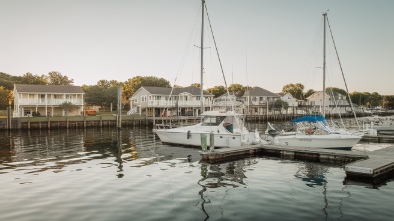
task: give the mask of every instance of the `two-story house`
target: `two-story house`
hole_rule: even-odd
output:
[[[244,104],[239,100],[241,99],[237,98],[233,92],[230,92],[229,97],[227,93],[224,94],[214,99],[213,98],[213,102],[212,107],[214,111],[218,111],[222,112],[231,111],[233,110],[237,113],[242,113],[243,108],[244,110]]]
[[[32,116],[34,112],[42,116],[63,116],[67,115],[69,116],[82,115],[83,111],[84,97],[84,93],[81,87],[77,86],[55,85],[41,85],[19,84],[14,84],[14,110],[13,117],[23,117]],[[65,108],[64,102],[68,102],[69,106],[66,110]]]
[[[288,104],[289,108],[292,107],[296,107],[298,106],[298,102],[296,98],[295,98],[289,93],[283,94],[285,93],[278,93],[278,94],[280,97],[280,99]]]
[[[351,111],[350,106],[346,98],[346,96],[335,92],[334,93],[330,95],[330,94],[331,93],[327,92],[325,93],[325,97],[324,104],[325,112],[338,113],[344,113],[350,111]],[[307,105],[311,107],[313,111],[318,112],[322,112],[323,104],[323,91],[318,91],[306,98],[307,102]]]
[[[273,104],[276,100],[280,99],[280,96],[276,94],[262,88],[258,87],[254,87],[247,91],[246,91],[242,97],[242,100],[247,110],[246,110],[245,114],[254,115],[260,115],[266,113],[267,109],[268,106]]]
[[[201,112],[200,89],[192,86],[183,88],[169,88],[163,87],[143,86],[137,90],[130,99],[130,106],[133,113],[144,113],[148,116],[198,116]],[[203,98],[204,110],[211,110],[213,95],[203,90]]]

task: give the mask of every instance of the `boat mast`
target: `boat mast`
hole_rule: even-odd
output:
[[[204,112],[203,87],[203,56],[204,44],[203,46],[204,40],[204,14],[205,0],[202,0],[202,19],[201,36],[201,44],[200,48],[201,52],[201,73],[200,92],[200,98],[201,112],[200,114]]]
[[[325,116],[325,98],[326,90],[325,86],[326,64],[326,20],[327,12],[323,13],[324,21],[324,28],[323,45],[323,112],[322,114],[324,118]]]

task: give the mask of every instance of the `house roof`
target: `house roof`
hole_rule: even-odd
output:
[[[262,88],[258,87],[255,87],[245,92],[245,95],[244,93],[243,97],[248,96],[257,96],[274,97],[278,97],[280,96],[276,94]]]
[[[317,91],[315,92],[306,98],[306,100],[309,100],[313,98],[321,98],[323,95],[323,91]],[[331,98],[331,95],[330,97],[329,93],[326,92],[325,96],[327,97],[325,98]]]
[[[170,95],[172,88],[161,87],[145,86],[140,87],[146,89],[149,93],[157,95]],[[185,92],[189,93],[193,95],[200,95],[200,88],[192,87],[194,86],[188,86],[190,87],[180,88],[174,88],[172,95],[178,95],[181,93],[185,93]],[[205,91],[203,91],[203,95],[206,96],[213,96],[213,95]]]
[[[57,85],[42,85],[22,84],[15,84],[14,87],[15,90],[20,93],[66,93],[79,94],[83,94],[84,92],[80,86]]]

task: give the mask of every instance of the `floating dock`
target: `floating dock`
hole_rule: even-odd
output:
[[[226,161],[245,156],[255,155],[259,154],[268,155],[287,158],[294,159],[305,159],[314,160],[320,162],[350,162],[355,161],[361,159],[366,159],[369,157],[364,154],[355,153],[351,151],[347,151],[327,149],[298,147],[285,146],[271,145],[262,145],[246,145],[241,147],[216,149],[212,152],[201,152],[202,160],[211,163],[216,163]]]
[[[351,163],[345,166],[345,170],[348,177],[352,178],[371,179],[375,179],[386,175],[394,171],[394,145],[389,147],[370,152],[368,152],[368,159]]]
[[[237,159],[244,157],[260,155],[266,155],[292,159],[307,160],[311,160],[319,162],[337,162],[346,164],[345,167],[345,171],[348,178],[367,180],[371,180],[386,176],[394,171],[394,145],[383,149],[363,153],[363,152],[358,153],[354,151],[346,151],[342,150],[298,147],[271,145],[260,145],[248,145],[240,147],[215,149],[213,152],[208,151],[204,152],[201,152],[202,161],[213,163],[217,163]]]

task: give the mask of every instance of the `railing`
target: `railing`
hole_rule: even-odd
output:
[[[23,105],[60,105],[65,102],[70,102],[75,105],[83,105],[83,99],[50,99],[30,98],[28,99],[18,99],[18,104]]]
[[[172,101],[160,100],[158,101],[148,101],[147,104],[148,107],[177,107],[175,106],[182,107],[200,107],[201,103],[200,101]],[[204,101],[204,106],[210,106],[211,104],[210,102],[206,101],[205,103]],[[143,103],[141,106],[144,107]]]

